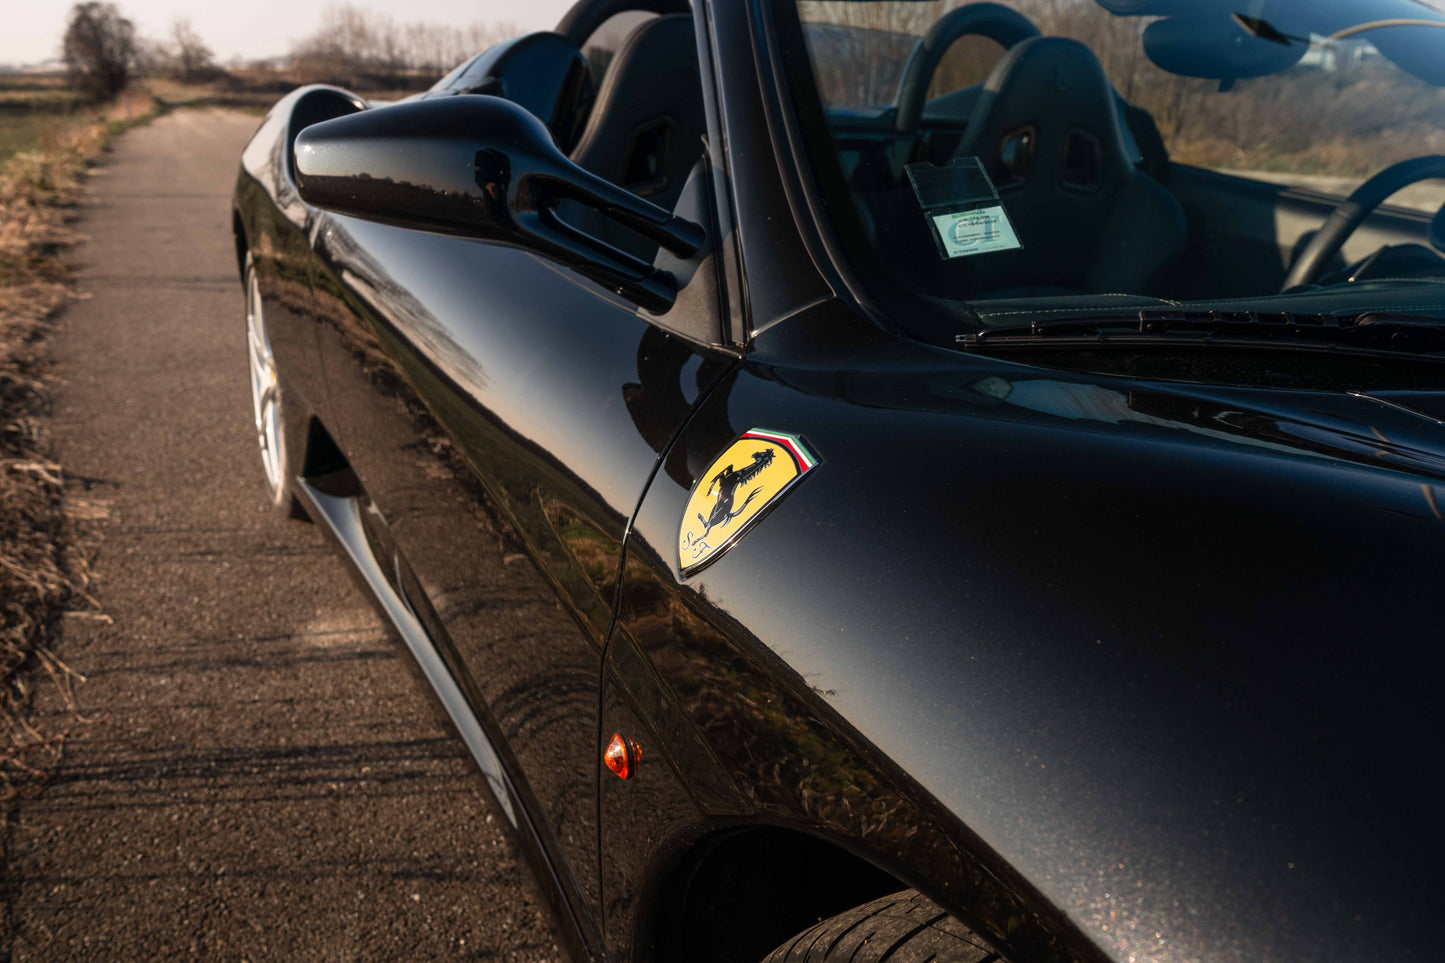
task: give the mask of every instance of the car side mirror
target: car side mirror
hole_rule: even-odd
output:
[[[674,277],[559,219],[556,204],[568,199],[620,224],[684,259],[693,255],[706,240],[704,229],[604,180],[574,164],[558,150],[545,126],[523,108],[501,98],[482,95],[459,95],[369,109],[306,127],[296,138],[296,181],[303,201],[316,207],[383,223],[515,245],[558,261],[655,313],[665,313],[677,297]]]

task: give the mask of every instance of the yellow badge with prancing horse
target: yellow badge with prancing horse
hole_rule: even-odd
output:
[[[794,484],[819,464],[819,459],[797,435],[756,428],[742,434],[697,478],[686,506],[679,534],[679,565],[684,578],[717,558]]]

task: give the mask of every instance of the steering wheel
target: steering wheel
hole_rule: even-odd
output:
[[[1041,35],[1039,30],[1025,15],[994,2],[974,2],[954,9],[936,21],[911,52],[900,81],[895,103],[895,129],[901,133],[914,134],[919,128],[927,92],[938,66],[949,47],[958,39],[967,35],[981,35],[992,39],[1007,49],[1023,41]]]
[[[1282,285],[1282,291],[1310,283],[1319,276],[1359,225],[1385,200],[1406,186],[1422,180],[1445,177],[1445,156],[1431,155],[1397,163],[1373,176],[1359,187],[1333,211],[1292,265]],[[1439,242],[1445,239],[1445,213],[1443,209],[1432,221],[1430,229],[1430,242],[1440,247]]]

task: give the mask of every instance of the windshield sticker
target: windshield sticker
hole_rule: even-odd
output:
[[[927,212],[934,213],[967,205],[997,201],[999,195],[978,157],[967,156],[958,158],[941,167],[925,161],[906,165],[905,170],[920,205]]]
[[[945,258],[961,257],[1022,248],[1004,208],[1000,204],[964,212],[933,215],[931,219],[942,247]]]
[[[917,199],[931,227],[940,258],[949,259],[1017,249],[1023,247],[1001,203],[997,190],[977,157],[967,156],[954,159],[942,167],[926,162],[908,164],[905,169]]]

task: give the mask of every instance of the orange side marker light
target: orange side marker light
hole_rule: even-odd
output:
[[[604,765],[621,779],[628,779],[633,775],[641,758],[641,748],[633,741],[625,738],[619,733],[614,733],[606,747],[603,754]]]

